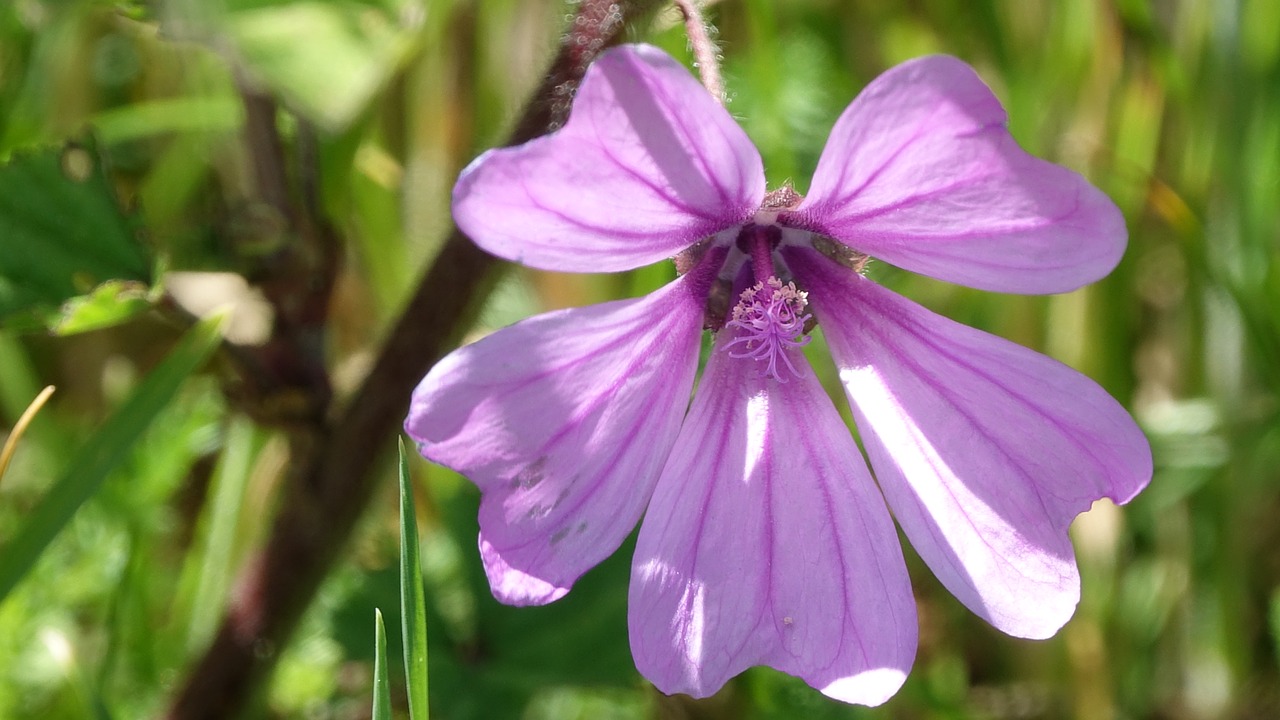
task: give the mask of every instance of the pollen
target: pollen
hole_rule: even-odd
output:
[[[804,326],[813,317],[804,311],[808,304],[807,292],[798,290],[793,283],[783,284],[777,277],[771,277],[766,281],[757,283],[743,292],[726,326],[736,329],[736,337],[724,347],[733,358],[746,358],[766,363],[764,374],[784,383],[791,377],[799,377],[800,373],[789,356],[789,351],[806,346],[811,339],[804,334]]]

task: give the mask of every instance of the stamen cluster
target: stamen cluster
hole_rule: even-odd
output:
[[[813,317],[804,311],[808,304],[807,292],[799,291],[791,281],[784,285],[777,277],[771,277],[766,281],[757,283],[743,292],[726,326],[738,329],[738,335],[724,347],[731,357],[766,361],[765,375],[786,383],[788,378],[779,372],[779,359],[792,377],[799,377],[800,373],[789,358],[787,351],[807,345],[811,338],[803,334],[805,325]],[[742,347],[740,351],[733,351],[734,347]]]

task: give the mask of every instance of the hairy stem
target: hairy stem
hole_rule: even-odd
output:
[[[708,27],[702,16],[698,0],[673,0],[675,4],[681,12],[685,21],[686,33],[693,52],[702,83],[722,106],[725,102],[725,93],[719,67],[719,53],[715,43],[711,40]]]

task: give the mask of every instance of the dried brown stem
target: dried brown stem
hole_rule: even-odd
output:
[[[292,474],[266,546],[248,565],[237,581],[231,604],[212,643],[192,671],[167,712],[169,718],[230,718],[242,714],[262,689],[282,645],[286,643],[301,614],[341,550],[379,481],[371,472],[381,452],[387,448],[403,418],[411,389],[426,371],[458,340],[491,286],[500,262],[482,252],[455,228],[394,327],[366,381],[344,414],[336,422],[320,425],[317,431],[294,434]],[[555,61],[514,131],[510,142],[518,143],[552,130],[564,121],[575,88],[592,59],[619,38],[625,23],[656,8],[658,0],[607,1],[582,0]],[[298,218],[304,224],[315,218]]]

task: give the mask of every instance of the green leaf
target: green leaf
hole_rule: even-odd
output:
[[[148,310],[152,305],[153,300],[147,287],[140,283],[130,281],[110,280],[95,288],[88,294],[69,299],[50,323],[50,330],[57,335],[69,335],[108,327],[122,323]]]
[[[0,602],[31,568],[48,545],[70,520],[80,506],[97,492],[108,475],[128,458],[134,444],[160,412],[169,404],[184,381],[200,367],[219,344],[221,317],[215,317],[198,323],[186,334],[175,348],[131,394],[124,404],[85,442],[68,465],[68,469],[30,514],[27,521],[14,538],[0,549]]]
[[[401,600],[404,655],[410,714],[414,720],[427,720],[428,713],[427,642],[424,593],[419,554],[416,515],[403,439],[399,442],[399,471],[401,539]]]
[[[56,307],[69,298],[84,294],[108,280],[150,281],[150,260],[135,236],[133,224],[119,208],[98,157],[92,148],[72,144],[64,149],[51,149],[16,155],[0,166],[0,280],[0,322],[13,315]]]
[[[374,678],[374,699],[372,711],[372,720],[391,720],[392,716],[391,710],[390,687],[388,667],[386,657],[386,636],[383,618],[379,609],[375,609],[375,655]]]

